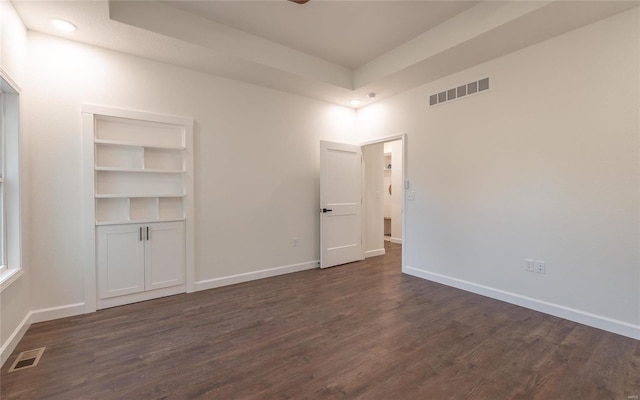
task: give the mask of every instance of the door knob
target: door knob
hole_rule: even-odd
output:
[[[323,208],[322,211],[322,213],[325,213],[333,211],[332,209]]]

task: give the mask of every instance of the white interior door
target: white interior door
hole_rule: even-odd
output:
[[[320,184],[321,244],[320,267],[325,268],[363,259],[362,248],[361,214],[362,202],[361,190],[362,166],[361,146],[321,141]]]

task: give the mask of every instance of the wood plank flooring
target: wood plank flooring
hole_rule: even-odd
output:
[[[640,342],[588,327],[402,274],[400,270],[400,246],[388,243],[387,255],[327,270],[312,270],[186,295],[175,296],[33,325],[2,369],[0,396],[1,400],[22,399],[136,399],[438,399],[593,399],[636,400],[640,394]],[[47,348],[37,367],[6,374],[18,352],[43,346]]]

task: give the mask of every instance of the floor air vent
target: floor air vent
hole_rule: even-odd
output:
[[[470,83],[433,94],[429,98],[429,106],[431,107],[454,100],[477,94],[485,91],[489,89],[489,77]]]
[[[8,371],[9,373],[33,367],[37,365],[41,357],[45,350],[45,346],[37,349],[21,352],[16,359],[11,367]]]

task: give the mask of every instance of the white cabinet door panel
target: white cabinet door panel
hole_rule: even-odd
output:
[[[185,280],[185,241],[184,222],[170,222],[168,223],[152,223],[145,226],[145,240],[147,234],[146,230],[148,226],[148,240],[145,241],[145,286],[146,290],[150,290],[164,288],[183,284]]]
[[[101,226],[97,228],[97,261],[98,283],[98,297],[102,299],[140,292],[145,289],[144,252],[144,242],[141,238],[140,225],[115,225],[113,226]]]

